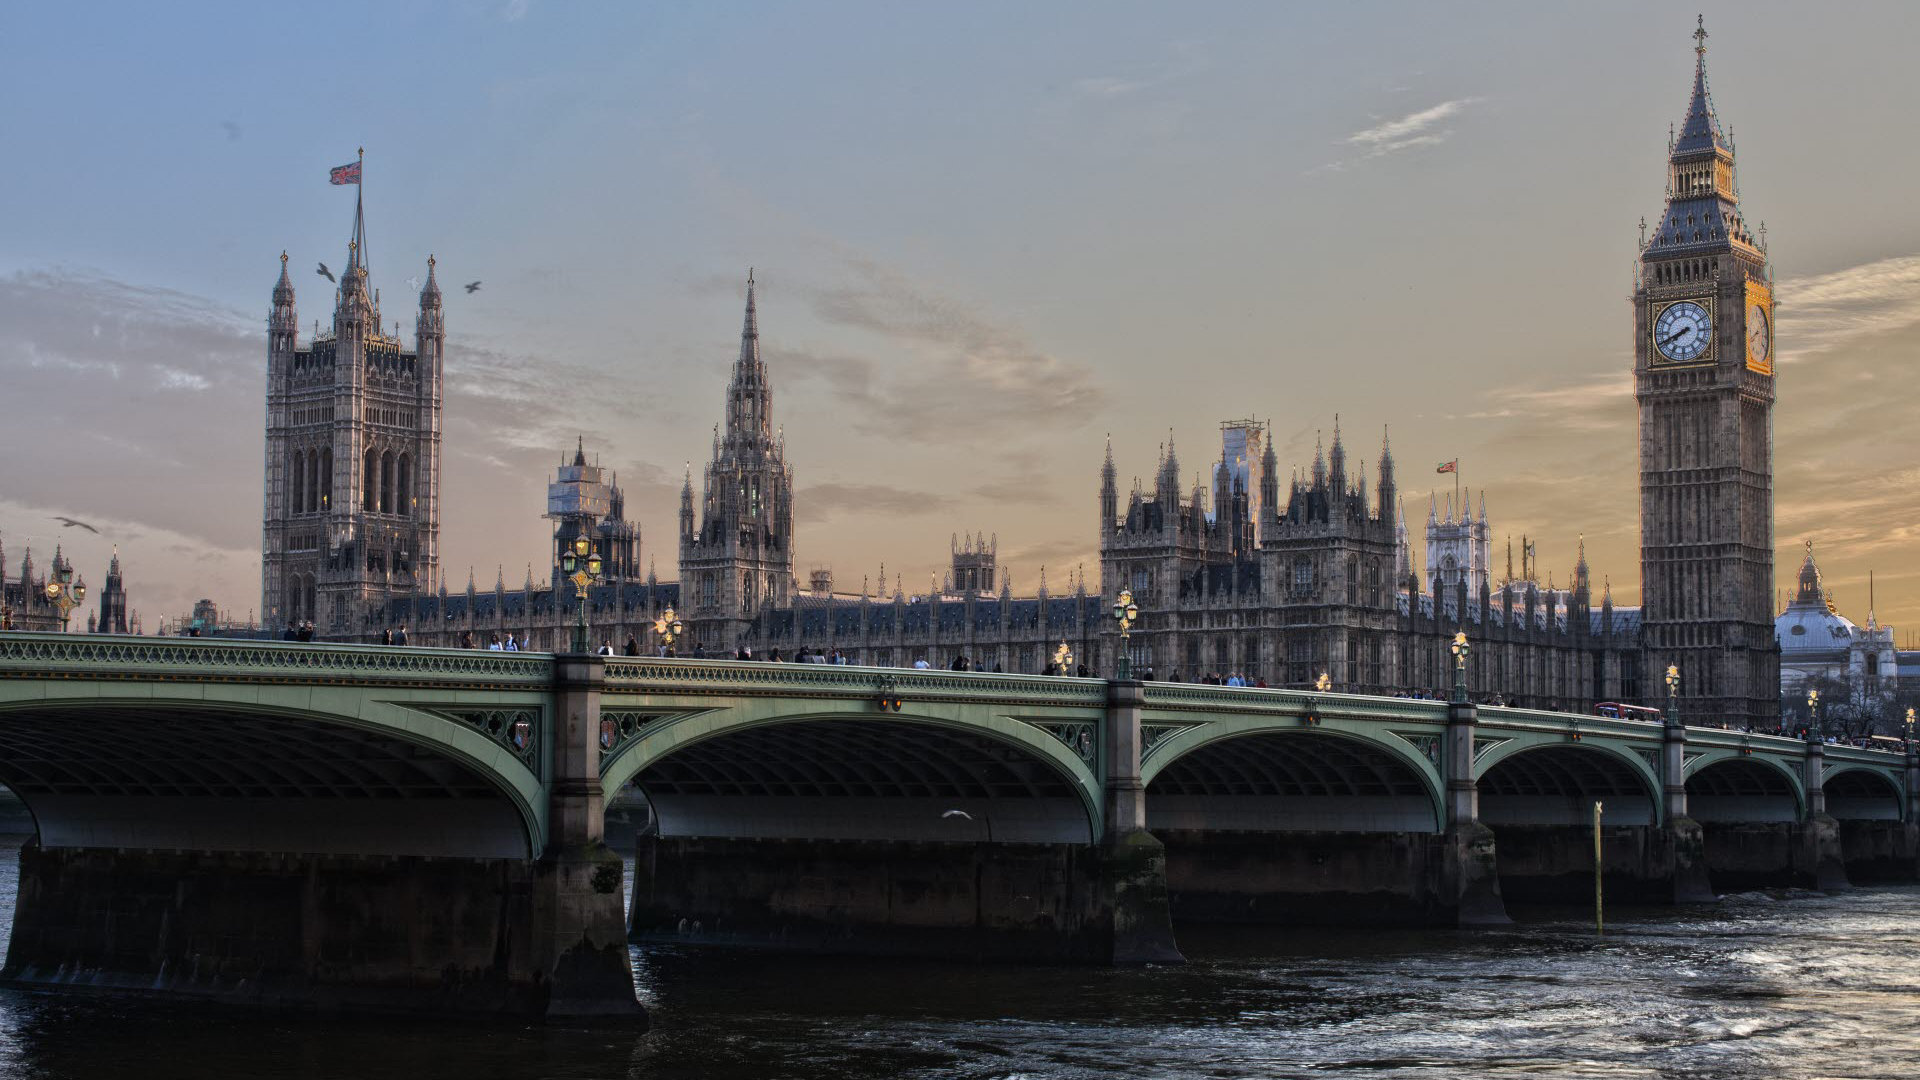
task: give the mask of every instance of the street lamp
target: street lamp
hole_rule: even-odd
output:
[[[1806,737],[1807,742],[1821,742],[1820,722],[1818,715],[1818,708],[1820,697],[1819,689],[1815,688],[1809,690],[1807,700],[1809,711],[1809,722]]]
[[[1314,688],[1318,691],[1324,692],[1330,690],[1331,684],[1330,675],[1326,672],[1322,672],[1315,681]]]
[[[1113,614],[1120,632],[1120,648],[1116,667],[1117,678],[1122,681],[1131,680],[1132,676],[1129,642],[1131,626],[1137,621],[1139,612],[1135,604],[1130,590],[1123,589],[1117,597],[1113,607]]]
[[[670,657],[674,655],[673,643],[683,632],[684,626],[672,607],[668,607],[654,623],[654,631],[661,637],[665,655]]]
[[[83,579],[75,583],[73,570],[70,563],[64,565],[56,559],[49,573],[49,580],[45,587],[45,594],[50,602],[55,605],[60,614],[62,633],[67,633],[70,611],[84,601],[87,589]]]
[[[578,606],[571,650],[578,655],[589,651],[586,607],[589,587],[602,578],[602,561],[600,555],[592,550],[592,542],[583,534],[576,537],[562,553],[561,566],[563,573],[574,586]]]
[[[1905,713],[1905,735],[1907,744],[1910,748],[1914,738],[1916,719],[1916,711],[1915,707],[1908,707]]]
[[[1466,634],[1462,631],[1457,631],[1449,648],[1455,659],[1455,675],[1451,700],[1456,703],[1464,703],[1468,702],[1466,679],[1466,667],[1471,648]]]
[[[1680,726],[1679,722],[1677,704],[1677,695],[1681,680],[1679,668],[1675,665],[1670,664],[1667,668],[1665,678],[1668,696],[1665,718],[1666,725],[1670,727]]]
[[[1075,658],[1067,643],[1063,639],[1053,655],[1053,660],[1057,673],[1063,676],[1072,674],[1072,668]]]

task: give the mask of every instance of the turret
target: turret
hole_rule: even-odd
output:
[[[686,466],[686,471],[680,501],[680,538],[683,545],[691,544],[694,538],[695,524],[694,495],[691,478],[691,465],[689,460]]]
[[[1101,494],[1100,498],[1101,532],[1105,534],[1113,531],[1117,518],[1117,477],[1110,433],[1107,438],[1104,462],[1101,471]]]
[[[1328,482],[1332,492],[1336,496],[1344,495],[1346,491],[1347,472],[1346,467],[1346,455],[1343,444],[1338,413],[1335,417],[1333,443],[1330,455],[1330,466]]]
[[[1381,522],[1392,520],[1395,506],[1397,505],[1397,487],[1388,431],[1383,427],[1383,437],[1381,454],[1378,469],[1378,499],[1377,512]]]

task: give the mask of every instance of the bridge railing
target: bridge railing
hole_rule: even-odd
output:
[[[606,666],[606,685],[608,692],[632,692],[870,696],[883,694],[940,699],[985,698],[1033,704],[1105,708],[1106,683],[1096,679],[867,666],[755,661],[609,657]]]
[[[100,678],[186,676],[220,679],[269,678],[321,682],[419,683],[531,687],[552,685],[552,656],[537,654],[522,655],[489,651],[220,639],[9,632],[0,634],[0,676]]]

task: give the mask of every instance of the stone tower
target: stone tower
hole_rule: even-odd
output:
[[[563,462],[549,483],[546,519],[554,521],[552,581],[557,588],[563,579],[562,558],[579,535],[586,534],[603,560],[603,577],[607,582],[637,582],[644,577],[640,569],[641,537],[639,529],[624,517],[624,495],[617,483],[617,474],[597,463],[588,464],[582,440],[568,463]]]
[[[109,569],[99,596],[99,614],[96,629],[99,634],[127,634],[129,630],[124,582],[116,545],[113,551]]]
[[[317,331],[304,349],[298,345],[295,299],[284,252],[270,312],[264,492],[262,612],[269,629],[311,620],[322,635],[345,637],[377,632],[371,613],[395,597],[430,593],[437,587],[444,340],[442,301],[432,257],[419,299],[415,349],[404,349],[398,324],[383,331],[378,292],[370,287],[363,205],[357,196],[352,240],[338,286],[331,330]]]
[[[764,604],[783,605],[794,591],[792,537],[791,470],[784,460],[783,439],[771,425],[771,391],[759,347],[754,279],[750,271],[740,348],[728,387],[724,431],[716,430],[711,460],[706,469],[702,509],[696,529],[690,471],[682,496],[680,570],[684,622],[688,625],[689,644],[700,644],[710,652],[733,649],[745,636],[751,619]]]
[[[1762,241],[1749,230],[1739,207],[1734,144],[1718,122],[1705,73],[1706,31],[1696,29],[1696,68],[1687,116],[1671,143],[1666,208],[1643,245],[1633,300],[1636,392],[1640,429],[1643,614],[1649,693],[1663,693],[1666,666],[1679,666],[1684,718],[1773,727],[1778,717],[1779,655],[1771,621],[1773,545],[1771,412],[1775,395],[1771,277]]]

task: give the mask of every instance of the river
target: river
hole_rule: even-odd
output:
[[[831,1080],[866,1078],[1320,1077],[1365,1078],[1907,1078],[1920,1076],[1920,886],[1840,893],[1741,894],[1706,909],[1621,911],[1600,938],[1583,912],[1530,911],[1509,931],[1268,931],[1188,928],[1180,934],[1189,965],[1138,969],[1032,968],[854,960],[651,946],[632,949],[639,989],[654,1021],[648,1034],[563,1030],[516,1022],[456,1022],[373,1016],[330,1017],[133,998],[0,992],[0,1078],[335,1077],[375,1080],[610,1077]],[[0,860],[0,942],[10,916],[17,872],[9,849]]]

